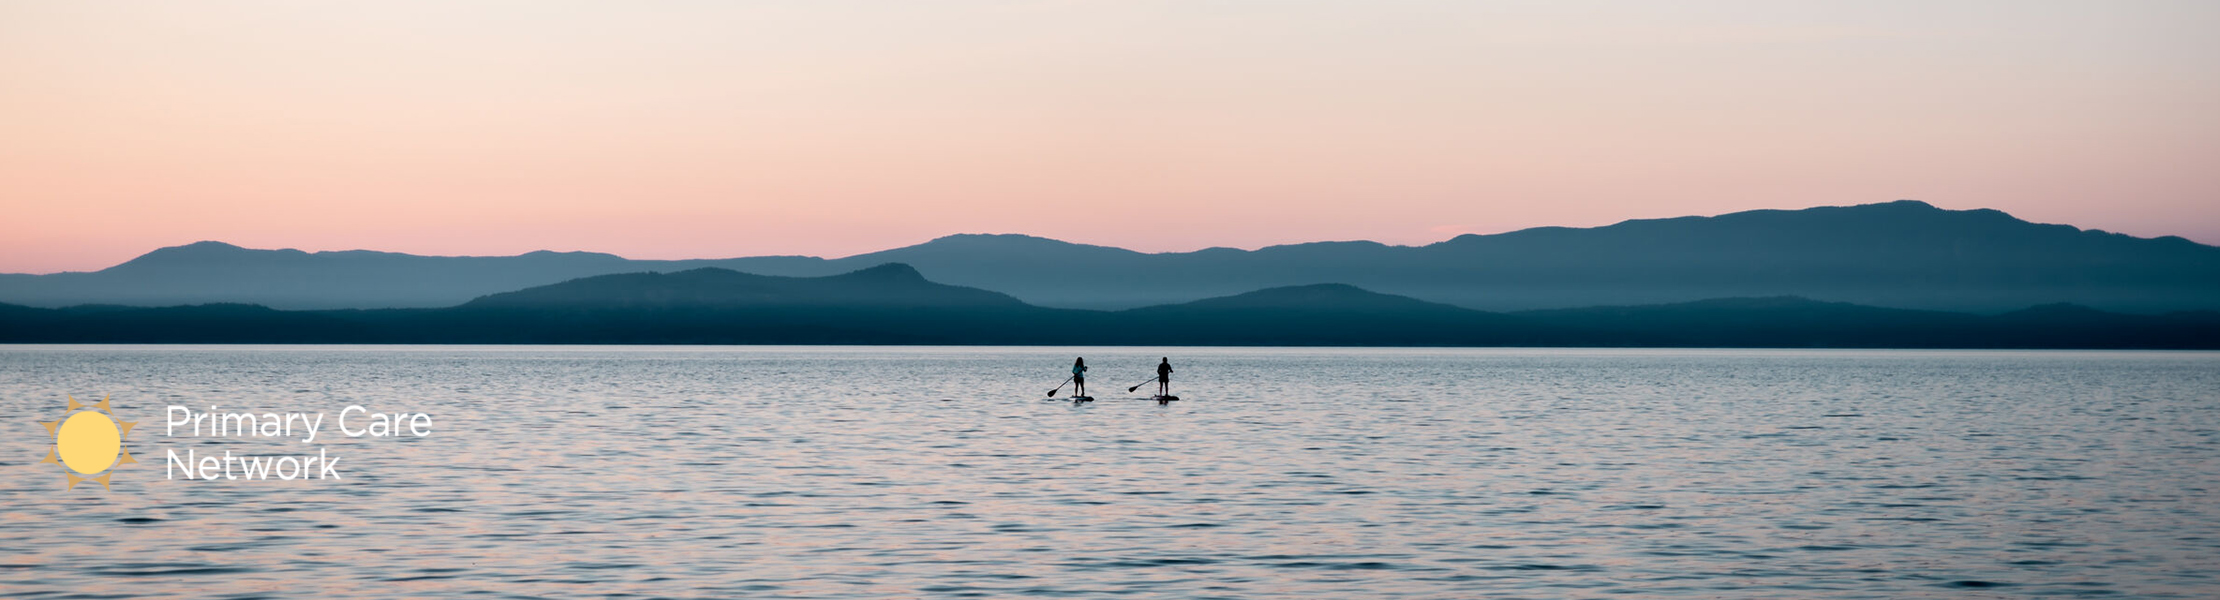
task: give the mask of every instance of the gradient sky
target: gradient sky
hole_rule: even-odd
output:
[[[606,251],[638,258],[861,253],[963,232],[1014,232],[1152,251],[1350,239],[1421,245],[1465,232],[1917,198],[1948,208],[1994,207],[2034,220],[2220,244],[2220,1],[1668,2],[1297,1],[773,2],[0,2],[0,273],[100,269],[158,247],[214,238],[251,247],[388,250],[430,254],[512,254],[539,249]]]

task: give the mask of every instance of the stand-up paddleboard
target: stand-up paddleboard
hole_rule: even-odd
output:
[[[1090,396],[1074,396],[1070,399],[1075,403],[1090,402],[1094,400],[1094,398]]]
[[[1171,401],[1176,401],[1181,399],[1177,396],[1173,395],[1156,395],[1151,398],[1162,404],[1167,404]]]

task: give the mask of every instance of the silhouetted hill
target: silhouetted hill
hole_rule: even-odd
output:
[[[1035,307],[992,292],[932,283],[904,265],[890,264],[836,276],[805,278],[759,276],[719,269],[598,276],[485,297],[461,306],[439,309],[279,311],[258,306],[223,304],[154,308],[99,306],[45,309],[0,304],[0,342],[773,344],[1323,345],[1463,346],[1609,346],[2043,348],[2220,348],[2220,314],[2207,311],[2153,316],[2115,314],[2076,306],[2045,306],[1994,316],[1879,308],[1785,297],[1712,300],[1680,304],[1537,311],[1509,315],[1478,311],[1333,284],[1287,287],[1179,304],[1109,312]]]
[[[1218,345],[1387,345],[1402,346],[1529,345],[1553,342],[1574,343],[1567,335],[1552,336],[1531,323],[1507,316],[1372,292],[1342,283],[1275,288],[1181,304],[1133,309],[1115,313],[1132,343]]]
[[[1995,345],[1985,333],[1985,317],[1960,313],[1882,308],[1785,296],[1781,297],[1717,299],[1664,305],[1612,306],[1513,313],[1534,322],[1608,333],[1619,338],[1619,345],[1701,347],[1778,346],[1799,347],[1986,347]]]
[[[2153,311],[2212,306],[2220,286],[2220,249],[2173,237],[2146,239],[2057,225],[2031,224],[1994,210],[1947,211],[1914,200],[1883,204],[1784,211],[1751,211],[1713,217],[1631,221],[1593,230],[1536,229],[1494,236],[1463,236],[1435,246],[1432,251],[1458,256],[1521,256],[1520,260],[1488,269],[1502,284],[1524,288],[1538,306],[1548,294],[1593,289],[1605,283],[1623,298],[1595,298],[1602,303],[1645,303],[1713,297],[1790,295],[1874,305],[1988,312],[2041,303],[2070,302],[2121,310]]]
[[[1395,314],[1469,314],[1478,312],[1442,304],[1427,302],[1405,297],[1375,293],[1348,284],[1314,284],[1266,289],[1225,297],[1207,299],[1176,305],[1134,309],[1127,312],[1141,314],[1193,311],[1266,310],[1323,310],[1354,311]]]
[[[907,264],[891,263],[845,274],[826,277],[804,278],[757,275],[716,268],[706,268],[670,273],[636,273],[597,276],[479,298],[463,305],[467,308],[553,308],[576,309],[645,308],[729,308],[759,306],[856,307],[951,307],[1012,308],[1025,306],[1017,299],[995,292],[932,283]]]
[[[1664,305],[1598,307],[1513,313],[1540,325],[1572,328],[1605,334],[1617,345],[1703,347],[1926,348],[2220,348],[2220,319],[2210,312],[2184,312],[2158,316],[2111,313],[2071,304],[2053,304],[1993,316],[1946,312],[1881,308],[1792,297],[1720,299]]]
[[[370,251],[306,252],[295,250],[250,250],[215,241],[160,249],[103,271],[32,276],[10,275],[0,278],[0,301],[45,306],[61,306],[92,303],[153,306],[223,302],[243,302],[286,308],[354,308],[451,306],[480,295],[551,283],[583,276],[641,269],[623,258],[607,254],[539,252],[510,257],[434,257]]]
[[[248,249],[220,242],[204,241],[155,251],[105,270],[44,275],[0,274],[0,301],[37,306],[69,306],[85,304],[164,306],[211,303],[251,303],[286,309],[429,307],[453,306],[476,297],[601,274],[719,267],[761,273],[837,271],[810,267],[826,262],[814,257],[777,256],[714,260],[640,261],[603,253],[538,251],[507,257],[446,257],[357,250],[321,252]]]
[[[1060,311],[1030,306],[1000,293],[932,283],[905,264],[889,263],[838,275],[809,278],[766,276],[713,268],[667,273],[636,273],[599,276],[483,297],[454,308],[373,315],[388,320],[391,330],[416,333],[412,341],[431,342],[556,343],[789,343],[796,344],[853,343],[936,344],[1024,343],[1028,340],[1009,325],[1051,319]]]
[[[105,306],[42,309],[0,304],[0,340],[15,342],[102,343],[332,343],[346,341],[373,343],[389,341],[374,325],[346,314],[299,311],[279,311],[256,305],[230,304],[201,305],[149,308]]]
[[[450,306],[485,295],[595,275],[721,268],[762,275],[817,277],[893,262],[909,264],[934,281],[1001,292],[1042,307],[1113,309],[1180,303],[1267,288],[1334,283],[1475,309],[1524,310],[1604,305],[1665,304],[1726,297],[1794,296],[1871,306],[1990,313],[2061,301],[2109,311],[2141,313],[2220,309],[2220,249],[2173,237],[2149,239],[2058,225],[2032,224],[1993,210],[1944,210],[1915,200],[1858,206],[1740,212],[1712,217],[1635,220],[1597,228],[1544,227],[1493,235],[1466,235],[1423,247],[1390,246],[1369,242],[1322,242],[1242,250],[1215,248],[1191,252],[1151,254],[1016,235],[955,235],[912,246],[838,259],[787,256],[675,261],[637,261],[604,254],[538,252],[512,257],[429,257],[366,251],[305,253],[291,250],[249,250],[211,242],[165,249],[100,272],[0,276],[0,301],[42,306],[87,304],[163,305],[243,301],[285,308]]]
[[[2065,226],[2028,223],[1994,210],[1947,211],[1915,200],[1861,206],[1739,212],[1720,216],[1628,221],[1600,228],[1539,228],[1494,235],[1466,235],[1428,246],[1404,247],[1365,242],[1326,242],[1268,247],[1253,251],[1214,249],[1186,253],[1144,254],[1110,248],[1070,245],[1021,236],[958,236],[868,256],[872,260],[902,260],[939,281],[1005,292],[1036,305],[1113,308],[1173,303],[1264,288],[1333,282],[1476,309],[1517,310],[1620,304],[1658,304],[1715,298],[1790,295],[1878,306],[1993,313],[2044,303],[2069,302],[2118,311],[2145,312],[2220,308],[2220,249],[2173,237],[2147,239]]]

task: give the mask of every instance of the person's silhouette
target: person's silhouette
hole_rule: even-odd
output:
[[[1159,384],[1159,396],[1168,396],[1168,383],[1173,370],[1168,361],[1168,357],[1164,357],[1157,367],[1157,381]]]
[[[1074,397],[1081,397],[1086,396],[1085,388],[1086,384],[1085,376],[1086,368],[1083,357],[1077,357],[1072,368],[1072,379],[1075,386]]]

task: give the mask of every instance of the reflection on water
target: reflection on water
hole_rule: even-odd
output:
[[[2220,354],[2196,353],[1172,349],[1183,401],[1162,407],[1122,388],[1151,376],[1159,350],[1000,348],[792,348],[30,347],[0,347],[0,405],[9,416],[0,472],[0,596],[163,595],[198,597],[607,596],[870,598],[897,596],[1384,597],[2210,597],[2220,592],[2220,505],[2213,492],[2220,452]],[[277,482],[163,481],[166,449],[262,454],[298,451],[299,441],[162,438],[163,406],[336,413],[348,405],[435,415],[431,438],[350,439],[326,433],[346,480]],[[61,411],[64,395],[114,395],[117,412],[142,422],[112,491],[63,488],[37,422]],[[1083,352],[1102,400],[1081,406],[1043,398]]]

